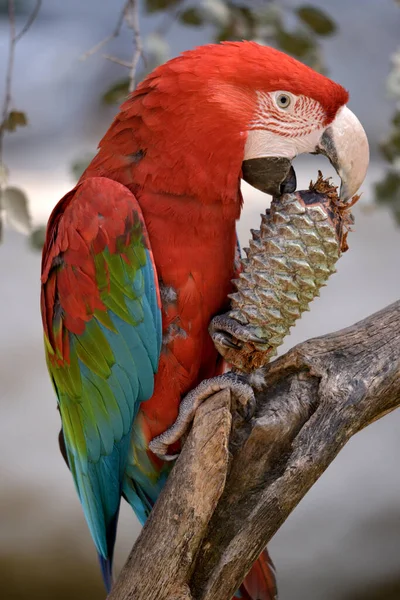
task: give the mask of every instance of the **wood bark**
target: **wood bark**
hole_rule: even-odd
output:
[[[191,431],[163,492],[133,549],[110,596],[109,600],[229,600],[262,550],[296,506],[350,438],[360,430],[400,405],[400,301],[349,328],[300,344],[270,364],[253,378],[257,401],[256,413],[250,422],[244,422],[236,412],[231,419],[229,392],[221,392],[208,399],[198,411]]]

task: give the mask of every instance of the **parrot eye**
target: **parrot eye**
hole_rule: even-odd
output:
[[[276,102],[279,108],[285,109],[289,107],[291,103],[291,98],[288,94],[284,93],[279,93],[276,98]]]

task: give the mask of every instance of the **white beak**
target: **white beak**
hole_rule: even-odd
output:
[[[369,147],[366,134],[361,124],[353,112],[344,105],[338,112],[334,120],[331,124],[324,132],[317,147],[316,152],[326,155],[334,167],[341,179],[340,197],[343,201],[347,201],[357,192],[364,180],[367,170],[369,162]]]

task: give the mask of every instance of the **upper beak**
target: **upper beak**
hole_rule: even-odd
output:
[[[347,201],[357,192],[364,180],[367,170],[369,162],[369,147],[366,134],[361,124],[353,112],[344,105],[338,112],[334,120],[330,125],[323,133],[316,149],[316,153],[322,154],[328,157],[341,179],[340,197],[343,201]]]

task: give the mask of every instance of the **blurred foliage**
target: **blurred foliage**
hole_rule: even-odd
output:
[[[9,21],[9,47],[6,68],[4,100],[3,105],[0,111],[2,120],[0,124],[0,243],[2,239],[2,234],[4,219],[9,226],[22,234],[30,235],[32,228],[28,200],[22,189],[8,186],[8,169],[3,159],[3,145],[5,134],[14,132],[20,127],[26,126],[29,122],[24,112],[12,108],[12,98],[13,68],[15,57],[15,49],[18,42],[27,32],[35,20],[40,9],[41,0],[36,0],[33,8],[23,2],[7,0],[0,0],[0,16],[5,16]],[[17,33],[15,18],[18,14],[31,11],[23,27]]]
[[[391,62],[392,64],[387,83],[389,95],[396,99],[396,109],[393,117],[391,121],[391,128],[385,140],[381,143],[380,148],[382,155],[390,164],[382,180],[375,185],[375,194],[377,203],[386,205],[390,208],[397,223],[400,225],[400,47],[392,57]]]
[[[11,110],[6,117],[2,123],[1,122],[0,128],[6,131],[11,132],[15,131],[19,127],[28,125],[27,117],[25,113],[20,111]]]
[[[233,0],[204,0],[188,3],[183,0],[145,0],[144,7],[148,13],[163,12],[165,19],[164,24],[147,37],[144,41],[146,65],[138,75],[137,80],[143,79],[146,74],[170,57],[169,47],[166,36],[170,28],[175,21],[186,27],[207,27],[213,32],[208,42],[219,42],[223,40],[254,40],[262,44],[273,45],[299,59],[320,71],[325,71],[319,41],[320,37],[334,34],[337,27],[331,16],[321,9],[306,5],[296,8],[285,7],[283,3],[273,0],[266,0],[258,2],[240,2]],[[102,101],[107,104],[120,104],[128,95],[129,79],[125,77],[112,84],[102,96]]]
[[[126,76],[126,78],[122,79],[111,85],[103,95],[102,98],[102,102],[108,105],[117,104],[121,103],[127,96],[129,91],[129,80]]]
[[[337,27],[335,23],[325,12],[318,8],[311,6],[304,6],[297,9],[297,15],[304,23],[310,27],[315,34],[325,36],[335,33]]]
[[[37,250],[41,251],[43,247],[45,241],[46,233],[46,226],[42,225],[33,229],[29,237],[29,241],[31,246],[33,250]]]
[[[147,12],[154,12],[162,10],[168,9],[180,3],[181,0],[146,0],[145,3],[146,8]]]
[[[4,221],[13,229],[25,235],[29,235],[32,229],[28,200],[26,194],[20,189],[15,187],[7,186],[4,187],[0,186],[0,220],[2,225]],[[0,242],[1,240],[1,229],[0,231]]]
[[[71,166],[72,175],[75,180],[78,180],[86,169],[90,163],[93,158],[94,154],[92,153],[87,153],[87,154],[83,156],[79,159],[74,162]]]

